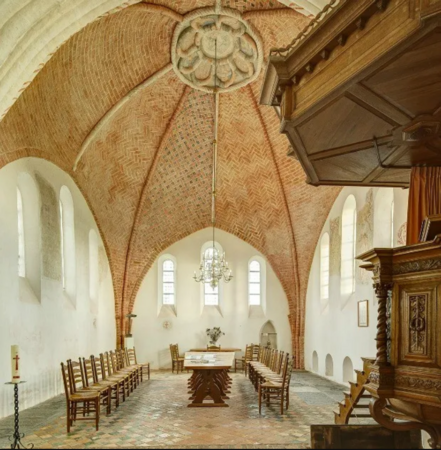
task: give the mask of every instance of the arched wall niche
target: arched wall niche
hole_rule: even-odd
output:
[[[343,381],[345,382],[354,381],[355,377],[355,374],[353,365],[352,361],[349,357],[345,357],[343,361]]]
[[[167,368],[171,366],[168,346],[169,342],[179,341],[180,351],[186,351],[192,348],[205,347],[208,343],[205,330],[218,325],[225,334],[218,340],[221,347],[235,347],[245,349],[245,345],[258,342],[264,324],[270,320],[277,333],[277,348],[286,352],[292,353],[291,331],[287,317],[289,309],[287,296],[277,276],[269,264],[267,264],[267,307],[264,317],[249,317],[248,294],[248,264],[251,258],[257,255],[265,259],[263,254],[249,244],[230,233],[220,230],[216,230],[216,241],[221,245],[233,274],[233,279],[228,283],[222,282],[223,293],[222,314],[215,308],[200,308],[201,300],[201,285],[193,280],[194,271],[198,271],[201,255],[201,249],[204,243],[209,242],[212,234],[211,228],[204,228],[184,238],[168,247],[161,253],[145,276],[138,292],[133,312],[138,316],[133,325],[133,334],[139,358],[151,361],[154,368]],[[158,293],[158,264],[164,254],[173,255],[176,261],[176,270],[177,301],[176,316],[162,317],[157,315]],[[163,328],[164,320],[170,321],[171,327]]]
[[[329,377],[333,377],[334,375],[334,364],[332,356],[329,354],[326,355],[325,364],[325,375]]]
[[[15,344],[20,346],[21,376],[28,381],[22,388],[21,408],[25,409],[63,392],[59,369],[61,361],[97,353],[114,348],[116,339],[115,324],[115,304],[109,266],[94,218],[83,196],[69,175],[53,164],[40,158],[22,158],[6,165],[0,169],[0,208],[2,212],[0,219],[0,246],[2,253],[0,260],[0,287],[8,289],[8,296],[0,295],[0,343],[0,361],[10,359],[10,346]],[[37,269],[40,260],[40,277],[34,281],[40,284],[41,301],[35,301],[28,290],[23,290],[17,270],[17,189],[18,185],[23,193],[25,229],[28,224],[25,190],[29,189],[34,206],[31,219],[35,226],[35,217],[40,217],[34,230],[28,231],[28,236],[40,229],[39,254],[34,257]],[[70,191],[75,211],[75,251],[77,263],[76,284],[76,309],[72,308],[63,298],[64,294],[61,279],[59,204],[59,196],[62,186],[66,186]],[[89,230],[94,230],[98,240],[101,265],[105,265],[105,270],[100,270],[99,315],[92,314],[90,310],[89,279]],[[5,399],[0,404],[0,419],[13,413],[13,403],[10,389],[0,384],[0,398]],[[10,379],[10,368],[5,364],[0,364],[0,378],[6,380]],[[33,264],[26,272],[27,277],[34,268]]]
[[[314,351],[312,355],[312,368],[313,372],[318,373],[319,367],[319,360],[318,355],[316,351]]]
[[[272,321],[268,320],[262,327],[261,329],[260,336],[260,345],[270,348],[275,349],[277,349],[277,332],[275,327]]]

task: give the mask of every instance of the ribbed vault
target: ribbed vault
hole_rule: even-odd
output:
[[[90,24],[71,38],[58,50],[12,107],[0,124],[0,167],[15,159],[27,156],[38,156],[52,161],[72,176],[85,196],[98,223],[109,257],[114,283],[118,334],[123,335],[124,315],[132,310],[140,282],[160,252],[178,240],[210,224],[213,117],[213,96],[184,85],[170,68],[170,47],[174,28],[182,19],[182,15],[196,8],[213,5],[213,1],[193,0],[182,2],[157,0],[127,7]],[[262,76],[258,80],[238,90],[220,95],[218,209],[218,226],[251,244],[265,255],[281,282],[289,302],[294,353],[297,367],[303,367],[303,342],[304,306],[309,270],[318,236],[338,190],[333,188],[313,188],[305,184],[305,177],[299,164],[286,156],[288,149],[287,139],[278,132],[279,121],[273,109],[257,105]],[[255,1],[224,0],[223,5],[240,10],[260,35],[266,56],[270,47],[286,45],[309,21],[306,17],[272,0]]]

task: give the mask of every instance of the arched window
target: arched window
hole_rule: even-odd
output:
[[[248,280],[249,284],[248,288],[249,296],[249,305],[260,305],[261,303],[262,288],[261,279],[261,264],[256,260],[254,259],[250,261],[249,266]]]
[[[170,259],[166,259],[162,264],[162,305],[175,305],[175,263]]]
[[[219,306],[219,283],[214,287],[209,283],[204,283],[204,305],[211,306]],[[214,256],[218,256],[220,252],[217,248],[209,247],[204,251],[204,255],[206,260],[211,260]]]
[[[330,268],[329,249],[329,234],[325,233],[322,237],[321,241],[320,250],[320,296],[323,301],[329,299],[329,272]]]
[[[17,220],[18,242],[18,265],[17,269],[20,280],[20,285],[24,287],[24,282],[32,290],[38,302],[41,298],[41,234],[40,211],[40,191],[33,177],[28,172],[22,172],[18,174],[17,183]]]
[[[98,239],[96,234],[94,230],[90,230],[89,235],[89,295],[91,300],[95,302],[98,298],[99,288],[99,267],[98,244]]]
[[[390,210],[390,245],[392,249],[394,246],[394,200],[392,200]]]
[[[350,195],[346,200],[343,208],[342,219],[342,234],[341,257],[341,293],[344,295],[349,295],[355,291],[355,275],[356,225],[357,216],[356,207],[356,201],[354,196]]]
[[[158,299],[157,297],[158,315],[163,310],[167,315],[171,312],[176,315],[177,299],[177,262],[175,257],[170,254],[163,254],[158,259],[157,265],[158,269]]]
[[[60,193],[60,200],[59,204],[60,208],[61,248],[62,282],[63,288],[72,300],[74,300],[76,292],[76,265],[74,211],[74,206],[72,196],[69,190],[66,186],[62,186]]]
[[[23,204],[23,200],[21,192],[19,188],[17,188],[17,202],[18,238],[18,272],[19,276],[24,278],[26,275],[26,270],[25,247],[24,224]]]
[[[394,247],[394,190],[391,188],[381,188],[376,192],[374,207],[374,242],[373,240],[374,247]]]

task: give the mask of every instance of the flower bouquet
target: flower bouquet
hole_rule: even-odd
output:
[[[221,337],[219,336],[225,335],[225,333],[221,331],[220,327],[214,327],[211,329],[207,328],[206,331],[207,336],[209,336],[210,340],[210,345],[216,345],[217,340]]]

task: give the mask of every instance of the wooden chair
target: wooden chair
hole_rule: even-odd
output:
[[[99,357],[101,365],[102,377],[103,380],[108,380],[118,382],[118,386],[119,392],[118,397],[122,395],[123,403],[126,398],[126,393],[129,389],[129,379],[128,375],[124,374],[117,374],[116,372],[114,375],[109,367],[110,362],[108,353],[106,352],[105,354],[101,353]]]
[[[142,383],[143,379],[144,370],[148,370],[147,371],[148,380],[150,380],[150,363],[146,363],[138,364],[136,354],[135,347],[131,348],[133,349],[126,349],[127,361],[128,359],[129,366],[136,366],[140,367],[140,372],[141,381]]]
[[[131,379],[131,374],[126,372],[119,372],[117,367],[116,357],[111,350],[110,352],[105,352],[103,356],[104,360],[104,367],[107,372],[105,376],[112,377],[119,377],[123,379],[123,400],[130,395]]]
[[[131,368],[126,368],[124,365],[124,357],[119,350],[115,350],[115,352],[109,351],[113,372],[127,374],[129,378],[129,392],[133,392],[137,384],[138,373],[137,369]]]
[[[73,378],[73,376],[70,365],[70,360],[67,364],[61,363],[61,368],[65,392],[67,408],[67,433],[70,433],[71,427],[76,420],[90,420],[95,422],[96,430],[99,431],[100,405],[100,393],[77,388]],[[90,413],[94,413],[94,417],[89,417]],[[79,417],[77,416],[78,412],[83,414]]]
[[[115,407],[119,407],[120,384],[124,382],[121,378],[115,379],[106,378],[105,371],[103,370],[102,363],[100,357],[96,357],[91,355],[90,359],[92,364],[93,374],[93,379],[95,384],[99,385],[108,386],[111,391],[111,400],[115,400]]]
[[[106,406],[106,412],[108,416],[111,412],[111,387],[107,384],[102,384],[95,382],[93,370],[92,363],[91,359],[80,358],[80,370],[82,370],[82,374],[83,382],[84,389],[91,391],[99,392],[101,400],[101,404]]]
[[[247,364],[249,360],[250,362],[252,355],[252,346],[246,345],[244,357],[243,355],[241,358],[235,358],[234,369],[235,372],[237,372],[238,365],[240,366],[239,369],[244,371],[245,375],[247,375]]]
[[[290,360],[289,355],[286,353],[284,360],[282,377],[276,374],[266,376],[266,381],[259,384],[258,392],[259,398],[259,414],[261,414],[261,409],[262,401],[263,399],[268,406],[272,402],[280,403],[280,413],[283,414],[284,410],[284,404],[286,404],[285,409],[288,409],[289,405],[289,388],[292,371],[292,360]]]
[[[172,361],[172,374],[176,368],[176,373],[179,373],[179,370],[183,371],[184,369],[184,364],[185,358],[180,356],[179,353],[178,344],[170,344],[170,350]]]

